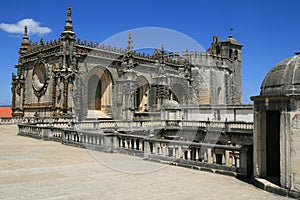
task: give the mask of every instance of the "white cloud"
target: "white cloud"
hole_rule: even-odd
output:
[[[0,25],[0,29],[4,30],[5,31],[11,33],[23,34],[25,25],[27,25],[28,33],[30,35],[35,35],[33,34],[39,35],[43,35],[51,32],[52,30],[49,28],[40,26],[40,22],[38,22],[31,18],[26,18],[28,19],[23,19],[19,21],[15,24],[11,24],[1,23]]]

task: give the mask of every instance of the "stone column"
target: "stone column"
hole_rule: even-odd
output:
[[[214,163],[213,162],[213,160],[211,154],[212,156],[211,148],[207,148],[207,162],[210,164]]]
[[[143,151],[143,141],[139,141],[139,150],[142,151]]]
[[[144,143],[144,152],[146,155],[151,154],[151,151],[149,141],[145,140]]]
[[[165,151],[165,155],[164,153],[165,156],[169,156],[169,151],[167,143],[164,147]]]
[[[129,149],[132,149],[132,143],[130,138],[129,141]]]
[[[153,153],[155,154],[159,153],[157,152],[158,150],[158,146],[157,142],[154,142],[153,145]]]
[[[226,166],[230,166],[230,151],[226,150],[225,151],[225,164]]]
[[[160,143],[159,150],[159,155],[162,155],[162,148]]]
[[[120,147],[123,147],[123,141],[121,137],[119,141],[120,141]]]
[[[179,144],[177,154],[177,158],[182,158],[182,149],[180,145]]]

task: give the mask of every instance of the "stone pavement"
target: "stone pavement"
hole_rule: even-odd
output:
[[[251,185],[232,177],[200,171],[145,161],[140,158],[119,154],[114,154],[98,152],[75,147],[67,146],[56,142],[46,141],[42,141],[26,137],[16,136],[17,128],[14,124],[5,126],[0,126],[0,199],[95,199],[211,199],[287,199],[287,197],[283,197],[263,191]]]

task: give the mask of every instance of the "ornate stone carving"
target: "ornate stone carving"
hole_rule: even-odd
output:
[[[39,97],[44,94],[47,89],[48,84],[49,80],[49,74],[47,70],[48,67],[47,66],[44,62],[39,61],[34,67],[33,73],[32,75],[32,79],[33,83],[32,85],[35,95]]]

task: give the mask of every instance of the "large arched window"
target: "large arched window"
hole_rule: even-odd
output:
[[[96,110],[101,111],[107,113],[111,113],[112,99],[112,80],[110,74],[107,70],[103,70],[99,69],[98,70],[94,70],[94,72],[90,77],[88,83],[88,109],[91,110]]]
[[[138,85],[138,87],[136,91],[135,102],[136,111],[141,112],[143,112],[148,111],[149,107],[149,84],[145,77],[141,76],[138,76],[136,80]]]
[[[183,99],[185,92],[186,92],[181,84],[176,83],[171,87],[170,94],[170,98],[171,98],[176,101],[180,104],[183,104]]]

